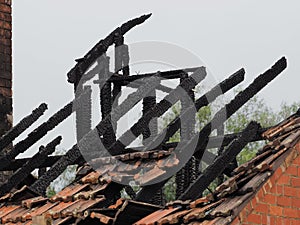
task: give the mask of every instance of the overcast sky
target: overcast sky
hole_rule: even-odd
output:
[[[68,83],[66,74],[75,63],[74,59],[82,57],[92,46],[118,26],[130,19],[148,13],[153,13],[152,17],[142,25],[131,30],[125,37],[126,43],[133,43],[143,41],[157,41],[166,42],[176,45],[193,53],[199,57],[209,69],[216,79],[220,81],[242,67],[246,68],[246,75],[245,86],[282,56],[286,56],[288,60],[288,69],[265,88],[260,94],[271,107],[278,108],[283,101],[290,103],[300,100],[297,90],[299,89],[300,57],[300,28],[300,5],[299,1],[250,0],[246,1],[231,0],[223,1],[177,1],[173,0],[157,1],[119,1],[116,7],[117,1],[75,0],[27,0],[25,1],[13,1],[13,84],[14,106],[14,123],[18,122],[21,118],[29,113],[42,102],[46,102],[49,106],[45,119],[73,98],[73,86]],[[71,118],[40,142],[34,145],[35,150],[42,143],[59,134],[64,134],[65,138],[62,147],[67,148],[71,146],[74,141],[73,119]]]

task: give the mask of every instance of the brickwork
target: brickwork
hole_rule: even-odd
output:
[[[0,0],[0,136],[4,134],[8,130],[11,128],[12,124],[12,27],[11,0]],[[0,174],[0,183],[7,178],[10,174],[10,172],[4,172]],[[9,148],[5,150],[9,152]]]
[[[283,224],[292,225],[300,224],[300,144],[297,144],[281,165],[276,170],[274,174],[270,178],[256,194],[252,199],[240,213],[236,219],[231,223],[235,225],[239,224],[248,225],[258,225],[262,224],[279,225]]]

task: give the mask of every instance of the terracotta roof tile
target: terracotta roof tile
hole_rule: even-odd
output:
[[[24,214],[28,212],[28,209],[22,208],[23,207],[19,207],[17,208],[4,216],[1,219],[2,223],[5,223],[3,224],[10,222],[21,222],[22,216]]]
[[[164,209],[156,211],[140,220],[134,223],[136,225],[153,225],[162,218],[174,212],[179,210],[179,208],[167,208],[169,209]]]
[[[100,222],[104,224],[111,224],[113,222],[113,218],[107,216],[100,213],[92,212],[90,216],[90,217],[94,219],[95,218],[99,219]]]
[[[65,188],[50,199],[50,201],[54,201],[52,202],[58,201],[62,201],[67,202],[72,200],[73,199],[73,195],[88,188],[89,186],[89,184],[81,184],[77,183],[79,184],[71,185]]]
[[[48,199],[44,197],[40,196],[37,197],[25,200],[22,201],[22,206],[27,208],[29,209],[33,207],[42,203],[45,203]]]

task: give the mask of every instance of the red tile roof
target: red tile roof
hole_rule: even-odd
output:
[[[79,179],[75,182],[58,193],[50,199],[35,195],[26,186],[14,193],[9,194],[0,198],[0,202],[2,205],[0,209],[0,219],[2,224],[31,224],[35,221],[42,221],[49,220],[53,224],[65,224],[78,223],[85,220],[87,225],[92,221],[101,224],[133,224],[137,225],[156,224],[179,224],[183,223],[196,224],[229,224],[272,174],[275,170],[287,156],[295,151],[294,146],[300,141],[300,120],[297,116],[291,118],[268,130],[262,135],[271,141],[261,149],[256,157],[244,164],[236,168],[233,172],[233,176],[217,187],[214,193],[191,202],[189,201],[177,201],[170,203],[164,208],[150,204],[123,199],[119,199],[114,205],[104,208],[102,203],[106,200],[103,192],[109,189],[112,183],[111,181],[103,179],[102,175],[110,172],[106,170],[100,171],[91,171],[90,167],[86,165],[81,168],[78,172]],[[149,170],[149,175],[146,179],[154,179],[164,167],[158,166],[162,157],[170,153],[163,152],[154,154],[148,152],[139,156],[133,155],[121,156],[121,160],[132,160],[134,165],[146,158],[155,160],[152,169]],[[121,168],[120,171],[125,172],[126,168]],[[154,159],[154,155],[159,156]],[[176,164],[176,160],[171,161]]]

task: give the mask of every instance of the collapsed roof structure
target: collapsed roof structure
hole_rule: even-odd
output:
[[[123,24],[97,43],[84,57],[76,60],[76,64],[68,74],[68,81],[74,85],[75,98],[50,117],[47,121],[40,125],[23,140],[13,146],[10,152],[0,158],[0,171],[13,171],[12,175],[0,188],[0,218],[2,224],[134,224],[145,224],[186,223],[207,218],[216,220],[220,215],[228,223],[230,214],[222,215],[215,209],[225,204],[232,206],[236,199],[226,202],[225,197],[233,193],[247,193],[237,201],[245,201],[255,189],[270,175],[270,169],[278,157],[296,144],[300,136],[296,124],[300,121],[297,113],[275,128],[262,128],[257,122],[251,122],[241,133],[211,136],[212,131],[220,129],[231,116],[286,68],[287,64],[285,57],[280,59],[269,69],[260,75],[246,88],[239,93],[215,114],[211,121],[198,132],[193,132],[195,126],[194,115],[187,121],[182,121],[178,115],[166,128],[159,132],[157,128],[157,118],[161,116],[174,105],[169,100],[178,98],[178,90],[183,89],[193,101],[193,106],[182,107],[181,116],[193,114],[193,108],[199,110],[243,81],[245,73],[244,69],[239,70],[214,87],[202,96],[196,99],[193,90],[206,76],[205,67],[199,67],[134,75],[130,74],[128,45],[124,44],[124,35],[134,27],[141,24],[149,18],[151,13],[131,20]],[[63,138],[59,136],[45,146],[41,146],[33,157],[16,159],[18,155],[26,151],[34,144],[76,111],[77,143],[63,155],[50,156]],[[159,179],[182,161],[179,153],[173,154],[173,149],[179,146],[182,153],[186,149],[193,149],[192,156],[176,175],[176,202],[165,206],[161,190],[169,178]],[[0,138],[0,149],[3,149],[40,118],[47,109],[47,105],[43,103]],[[68,166],[75,164],[79,166],[76,178],[73,183],[51,198],[45,196],[46,189]],[[142,117],[117,139],[115,132],[116,122],[141,100],[143,104]],[[237,167],[236,156],[250,142],[267,139],[273,140],[254,159],[244,165]],[[91,87],[85,83],[97,75],[99,80],[93,82],[99,85],[100,92],[101,120],[92,130],[91,115],[92,108],[91,95]],[[96,133],[111,155],[89,155],[93,160],[88,162],[82,154],[81,147],[88,149],[93,147],[89,136]],[[223,172],[231,178],[220,186],[213,195],[202,197],[203,191]],[[130,148],[123,142],[130,143],[141,134],[145,140],[154,134],[149,128],[150,121],[154,122],[155,137],[141,148]],[[117,106],[113,105],[118,98],[123,86],[129,86],[137,90]],[[111,45],[115,45],[115,70],[112,74],[109,70],[109,58],[105,54]],[[165,79],[177,79],[181,83],[174,89],[162,85],[157,77]],[[123,180],[128,178],[138,181],[142,186],[138,192],[134,191],[130,185],[124,185]],[[205,158],[210,158],[212,163],[204,171],[200,171],[199,164]],[[182,138],[177,144],[167,142],[179,130]],[[157,103],[156,90],[165,91],[166,97]],[[148,171],[140,177],[137,168],[143,164]],[[120,199],[121,190],[125,190],[131,199]],[[210,152],[211,148],[223,148],[218,156]],[[33,179],[30,172],[39,169],[38,178]],[[100,168],[94,169],[90,162],[102,164]],[[160,145],[153,147],[159,139]],[[96,62],[96,67],[91,69]]]

